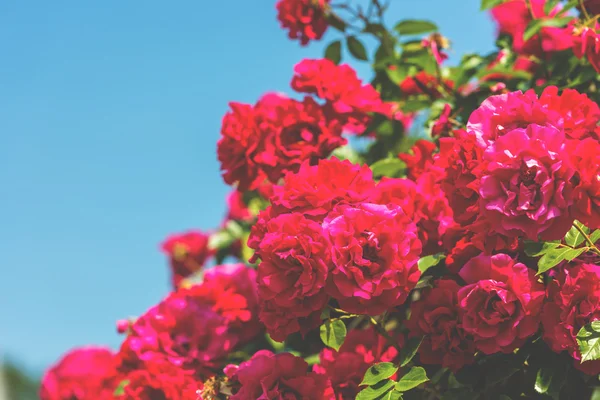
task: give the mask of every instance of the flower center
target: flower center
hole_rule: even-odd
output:
[[[282,130],[281,137],[281,141],[284,147],[289,147],[294,145],[298,143],[304,142],[314,144],[318,142],[318,139],[321,133],[321,131],[319,127],[305,122],[301,122],[287,127]]]
[[[537,174],[538,170],[537,166],[533,166],[529,167],[524,162],[521,167],[520,172],[521,182],[526,185],[530,185],[535,183],[535,178]]]
[[[362,257],[370,262],[374,262],[378,261],[379,257],[379,251],[380,249],[378,240],[374,233],[365,231],[361,235],[359,239],[359,243],[362,248]]]

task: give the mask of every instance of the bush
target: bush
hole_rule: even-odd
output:
[[[482,0],[498,25],[497,51],[487,55],[466,54],[457,66],[446,66],[449,42],[431,21],[405,20],[390,26],[384,20],[387,5],[380,0],[370,0],[367,7],[324,0],[279,0],[277,4],[279,22],[292,39],[304,44],[320,39],[327,30],[335,31],[322,59],[304,59],[295,66],[290,84],[297,97],[267,93],[254,104],[231,103],[223,123],[217,151],[225,182],[235,187],[228,198],[229,212],[221,228],[211,234],[194,231],[168,237],[163,246],[173,272],[173,292],[137,319],[118,322],[118,330],[126,335],[119,351],[94,347],[73,350],[46,373],[41,390],[42,400],[127,399],[507,399],[528,398],[583,399],[592,397],[600,370],[600,227],[600,146],[598,74],[600,70],[599,1],[519,0]],[[345,55],[373,66],[373,80],[366,84],[349,65],[341,62]]]

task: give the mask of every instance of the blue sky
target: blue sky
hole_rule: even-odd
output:
[[[288,91],[293,65],[304,57],[319,57],[327,41],[338,35],[330,31],[323,42],[304,48],[288,40],[276,21],[274,0],[184,1],[6,1],[0,4],[0,166],[0,252],[2,272],[0,282],[0,349],[16,358],[35,371],[40,371],[71,347],[91,343],[119,346],[115,320],[141,313],[168,292],[168,270],[157,244],[169,233],[192,228],[209,229],[219,224],[225,209],[224,198],[228,190],[220,178],[216,150],[221,119],[230,101],[254,102],[265,90]],[[437,22],[442,33],[453,40],[453,60],[465,52],[491,50],[495,31],[487,15],[479,12],[479,0],[394,0],[387,22],[405,18],[427,18]],[[368,65],[355,64],[361,76],[368,78]]]

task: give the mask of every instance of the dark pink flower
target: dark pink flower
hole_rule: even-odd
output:
[[[420,361],[425,364],[441,365],[456,372],[465,365],[474,362],[475,347],[472,336],[464,332],[460,319],[460,310],[457,296],[460,286],[454,281],[447,279],[442,279],[435,281],[433,288],[425,290],[418,301],[411,303],[411,318],[406,323],[412,336],[425,336],[419,349]]]
[[[499,352],[510,353],[525,343],[526,339],[538,332],[540,314],[545,294],[544,287],[537,279],[533,270],[529,270],[525,265],[516,262],[509,256],[502,253],[492,256],[478,256],[467,263],[458,273],[467,285],[458,291],[458,302],[462,315],[462,326],[465,332],[473,336],[476,345],[479,350],[488,355]]]
[[[257,316],[257,303],[256,290],[254,286],[255,272],[243,265],[235,265],[219,266],[207,271],[203,283],[173,293],[136,320],[122,346],[118,357],[123,369],[139,369],[140,365],[150,362],[168,362],[183,369],[195,372],[198,377],[207,377],[216,372],[227,355],[232,351],[256,337],[261,331]]]
[[[293,319],[308,321],[312,315],[320,313],[329,299],[325,291],[325,285],[330,267],[330,250],[321,225],[297,213],[280,215],[258,223],[255,227],[249,241],[249,246],[256,250],[255,257],[260,259],[258,270],[258,285],[261,302],[261,319],[274,339],[282,341],[292,332],[291,327],[298,327],[302,334],[317,326],[313,324],[291,325],[282,321],[274,321],[272,317],[273,313],[287,314],[285,321]]]
[[[189,231],[184,233],[169,236],[161,245],[162,250],[169,258],[171,268],[173,287],[178,287],[181,281],[191,275],[201,270],[207,261],[215,252],[208,247],[209,236],[201,231]]]
[[[367,199],[375,185],[370,168],[366,165],[360,166],[347,161],[341,161],[335,158],[321,160],[315,167],[304,162],[297,174],[290,174],[286,176],[283,186],[274,188],[274,194],[271,199],[272,208],[269,212],[273,215],[289,212],[298,212],[313,220],[320,221],[338,204],[354,204],[359,203]]]
[[[395,347],[390,345],[385,338],[372,329],[365,330],[351,330],[347,335],[343,344],[338,351],[328,348],[323,349],[320,354],[320,364],[316,364],[312,369],[317,373],[325,376],[330,380],[335,393],[335,400],[354,400],[361,389],[359,386],[368,368],[377,362],[395,362],[398,356],[398,352]],[[400,339],[399,347],[403,346],[403,340]]]
[[[335,398],[331,385],[325,376],[308,371],[308,364],[301,358],[288,353],[274,354],[265,350],[261,350],[253,355],[251,359],[237,366],[233,365],[226,367],[225,371],[235,392],[229,399],[236,400],[264,399],[307,400],[334,400]]]
[[[580,351],[576,339],[579,330],[588,323],[600,319],[600,267],[592,264],[581,264],[577,265],[568,265],[557,269],[548,287],[548,300],[544,306],[542,316],[542,321],[544,329],[544,340],[555,352],[560,353],[566,350],[574,359],[574,365],[588,374],[595,375],[600,374],[600,361],[589,361],[582,364]]]
[[[335,267],[331,270],[327,290],[338,302],[343,310],[352,313],[377,315],[404,302],[420,277],[417,262],[421,252],[421,244],[414,224],[399,207],[392,204],[386,206],[366,203],[354,206],[340,205],[325,219],[323,227],[332,246],[332,261]]]
[[[110,349],[102,347],[83,347],[72,350],[68,353],[56,364],[46,371],[42,379],[40,393],[41,400],[106,400],[113,399],[112,395],[117,383],[115,379],[116,373],[116,364],[114,354]]]
[[[328,27],[326,15],[330,0],[279,0],[277,4],[278,18],[282,28],[289,30],[288,36],[292,39],[299,39],[302,45],[306,45],[312,40],[316,40],[321,39]]]
[[[572,162],[577,168],[572,180],[576,185],[574,191],[574,204],[572,208],[572,212],[574,217],[591,229],[600,229],[600,143],[594,139],[588,138],[577,142],[573,142],[570,152],[572,158]]]
[[[570,228],[574,219],[569,210],[573,202],[571,180],[574,172],[569,163],[564,134],[554,127],[544,127],[537,125],[529,125],[527,129],[514,129],[500,137],[487,148],[483,156],[485,166],[479,175],[480,216],[490,222],[494,231],[509,236],[523,236],[531,240],[537,240],[540,236],[545,240],[561,239]]]

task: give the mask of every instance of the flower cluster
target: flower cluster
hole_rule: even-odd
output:
[[[596,348],[600,330],[600,198],[600,111],[597,73],[600,69],[599,0],[568,2],[536,0],[485,2],[498,26],[498,51],[488,56],[466,55],[458,65],[449,67],[449,42],[430,21],[404,20],[388,32],[383,23],[386,4],[370,0],[367,7],[326,0],[278,0],[276,7],[281,26],[303,45],[321,39],[330,25],[346,33],[327,47],[324,59],[306,59],[296,64],[290,85],[295,94],[266,93],[253,105],[233,102],[223,120],[217,153],[225,183],[232,186],[223,223],[210,233],[193,231],[171,236],[161,245],[171,268],[173,291],[138,318],[118,321],[117,330],[125,335],[119,351],[96,347],[76,348],[45,373],[40,394],[42,400],[130,399],[135,400],[243,400],[266,399],[305,400],[487,398],[590,398],[593,382],[586,375],[600,375],[600,356]],[[364,83],[350,65],[339,62],[347,55],[372,62],[373,80]],[[362,44],[358,32],[370,35],[369,47]],[[415,40],[403,40],[404,35],[423,35]]]
[[[304,163],[296,175],[287,175],[284,186],[277,188],[271,200],[272,205],[259,216],[259,220],[253,228],[249,243],[261,260],[258,266],[260,307],[260,317],[270,334],[277,340],[283,340],[290,334],[298,331],[305,333],[319,324],[321,312],[332,298],[345,312],[376,315],[403,303],[420,277],[417,263],[422,247],[415,224],[397,204],[379,201],[381,188],[375,184],[369,169],[333,158],[319,162],[315,167]]]
[[[392,105],[383,102],[378,92],[369,84],[363,84],[353,69],[347,65],[337,65],[326,59],[314,60],[305,60],[295,66],[295,74],[291,83],[293,89],[300,93],[313,94],[316,98],[308,96],[300,101],[275,93],[264,95],[254,106],[237,103],[230,103],[231,111],[225,115],[218,147],[218,156],[223,172],[225,182],[238,185],[240,191],[256,189],[267,180],[275,184],[289,172],[297,172],[302,163],[307,162],[314,166],[320,159],[328,157],[333,150],[345,144],[347,140],[342,137],[343,132],[362,133],[369,122],[371,113],[394,114]]]

